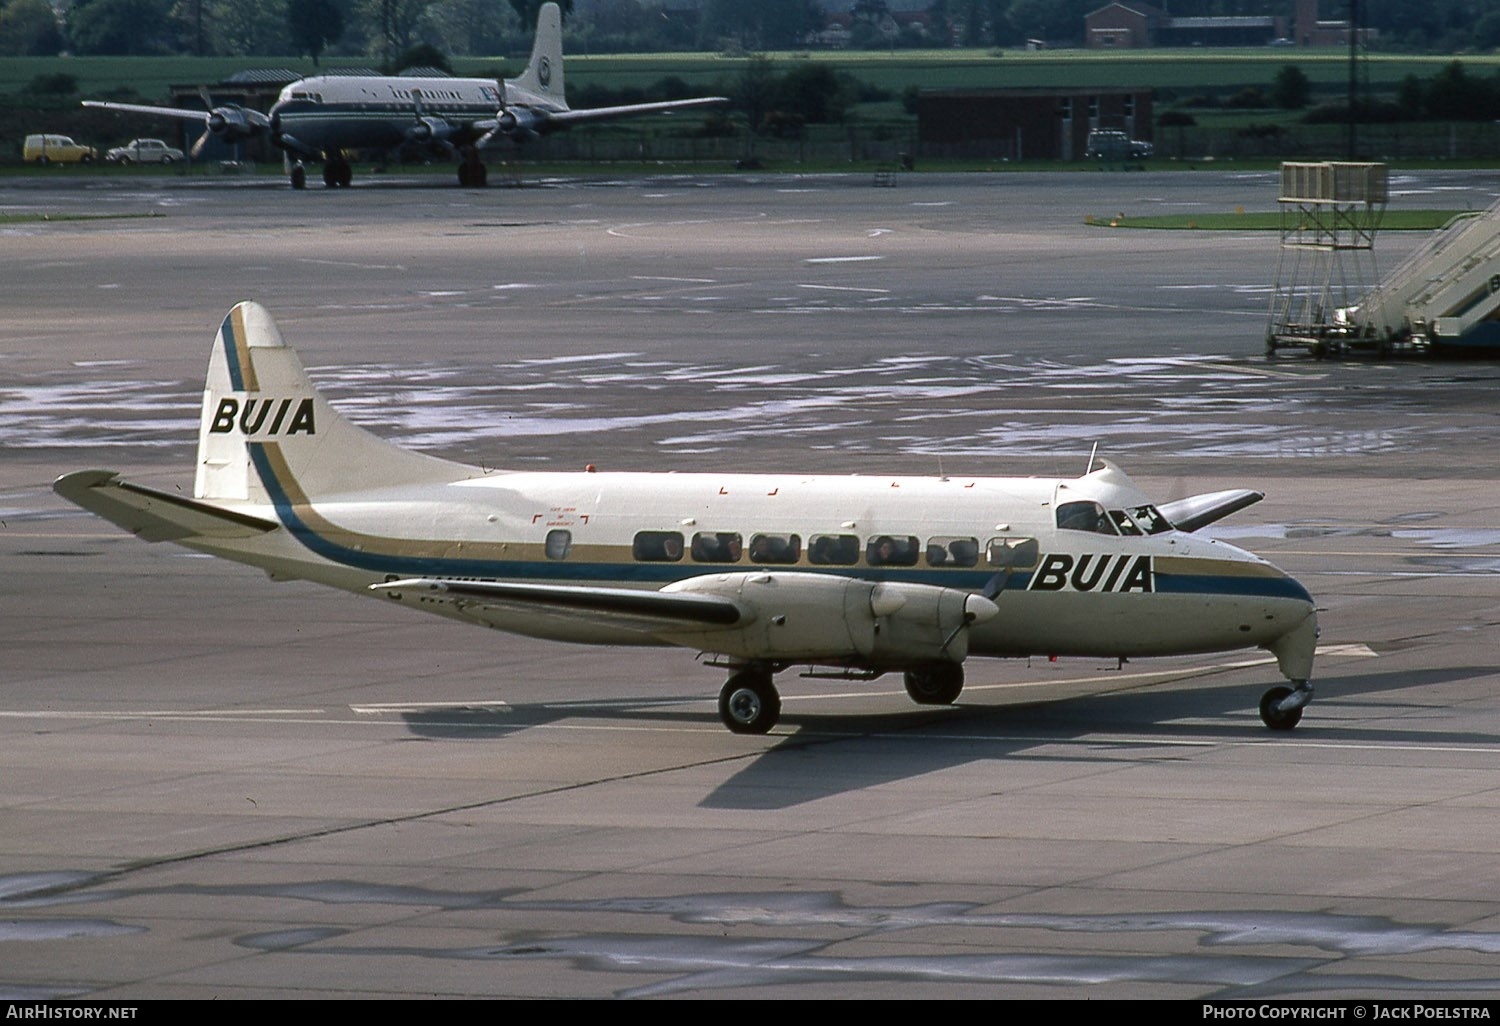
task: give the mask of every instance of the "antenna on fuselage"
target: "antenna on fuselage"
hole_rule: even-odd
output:
[[[1087,476],[1091,471],[1095,462],[1098,446],[1097,440],[1093,445],[1085,472],[1083,476]]]

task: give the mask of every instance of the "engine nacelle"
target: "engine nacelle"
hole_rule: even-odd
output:
[[[960,663],[968,653],[968,625],[997,616],[999,607],[981,595],[923,584],[865,581],[848,577],[797,572],[752,572],[700,576],[668,585],[663,591],[710,594],[732,599],[749,614],[743,625],[730,629],[686,629],[661,633],[663,640],[739,658],[775,661],[842,663],[896,668],[942,662]]]
[[[418,118],[417,122],[407,129],[406,134],[409,140],[419,143],[427,143],[445,141],[454,133],[456,127],[441,117],[423,116]]]
[[[206,125],[209,131],[221,139],[231,142],[251,137],[265,130],[269,125],[269,120],[263,115],[235,105],[215,107],[210,113]]]
[[[498,112],[496,118],[498,132],[509,137],[523,139],[534,139],[540,135],[540,127],[544,119],[527,109],[521,108],[512,109],[506,108]]]

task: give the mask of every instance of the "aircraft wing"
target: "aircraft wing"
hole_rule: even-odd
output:
[[[197,500],[124,481],[116,472],[105,470],[85,470],[64,475],[54,483],[54,490],[62,497],[148,541],[175,541],[195,537],[246,538],[276,530],[280,525],[275,522],[223,509]]]
[[[484,147],[496,134],[518,139],[532,138],[550,131],[582,123],[629,117],[644,114],[718,106],[728,103],[729,99],[722,97],[695,98],[606,107],[574,109],[529,104],[520,102],[503,109],[497,117],[470,122],[469,129],[482,133],[477,146]]]
[[[443,593],[471,606],[508,611],[525,611],[590,621],[634,631],[650,632],[668,629],[730,627],[742,625],[753,619],[753,614],[731,599],[720,596],[605,587],[410,578],[370,586],[372,591],[393,593],[426,591]]]
[[[102,101],[84,100],[82,106],[128,112],[171,117],[195,122],[206,125],[212,117],[211,111]]]
[[[629,117],[642,114],[718,106],[729,103],[726,97],[703,97],[606,107],[546,111],[545,120],[554,124],[567,125],[599,120]]]
[[[1160,505],[1159,510],[1176,529],[1186,532],[1193,532],[1264,499],[1264,493],[1248,489],[1231,489],[1209,493],[1205,493]]]

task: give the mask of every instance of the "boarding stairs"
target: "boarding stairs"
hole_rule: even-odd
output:
[[[1485,211],[1456,219],[1400,265],[1372,292],[1357,304],[1340,311],[1339,319],[1355,328],[1389,339],[1407,338],[1426,344],[1458,340],[1482,322],[1500,313],[1500,200]]]

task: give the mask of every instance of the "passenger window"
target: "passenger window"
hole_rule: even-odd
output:
[[[978,561],[979,545],[977,539],[958,537],[936,537],[928,540],[926,552],[926,561],[929,566],[976,567]]]
[[[1111,520],[1099,503],[1085,500],[1065,503],[1058,506],[1056,512],[1056,521],[1058,529],[1113,535],[1117,533]]]
[[[836,565],[847,566],[856,564],[859,557],[859,539],[851,535],[817,535],[810,539],[808,555],[809,562],[814,565]]]
[[[695,562],[716,563],[734,563],[740,560],[742,552],[742,539],[740,534],[721,532],[717,533],[699,532],[693,536],[691,547],[691,557]]]
[[[634,536],[633,555],[636,560],[676,562],[681,560],[683,553],[683,536],[677,532],[643,531]]]
[[[558,529],[547,532],[545,543],[545,554],[548,559],[555,560],[562,560],[567,559],[571,552],[571,531]]]
[[[1110,514],[1120,534],[1127,536],[1138,536],[1143,533],[1124,510],[1111,510]]]
[[[1039,558],[1039,546],[1036,539],[1019,537],[1000,537],[989,540],[987,547],[987,560],[989,564],[996,567],[1021,569],[1035,566]]]
[[[752,562],[760,564],[792,564],[797,562],[800,557],[800,536],[793,534],[757,534],[752,536],[750,544],[750,557]]]
[[[901,536],[881,535],[870,539],[866,548],[866,562],[872,566],[915,566],[920,553],[920,542],[916,536]]]

